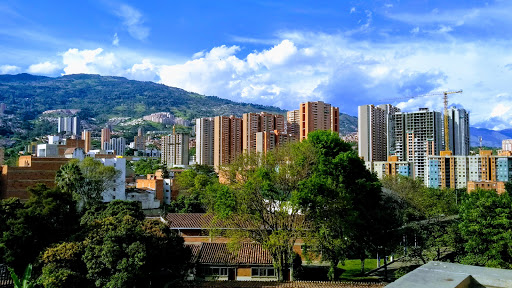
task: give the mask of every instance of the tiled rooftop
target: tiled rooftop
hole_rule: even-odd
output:
[[[213,215],[209,214],[201,213],[170,213],[166,215],[166,220],[168,224],[171,229],[200,229],[205,228],[209,226],[213,219]]]
[[[204,282],[190,282],[181,284],[179,287],[186,288],[192,287],[211,288],[276,288],[377,288],[384,287],[385,283],[374,283],[352,282],[333,282],[311,281],[276,282],[254,281],[206,281]]]
[[[202,243],[200,244],[190,244],[187,246],[191,247],[193,255],[198,264],[218,264],[237,265],[244,264],[267,265],[272,265],[272,259],[267,250],[263,249],[261,245],[256,243],[242,243],[240,249],[237,251],[230,251],[226,243]]]
[[[13,282],[9,271],[8,270],[6,265],[2,264],[0,264],[0,288],[9,288],[13,287]]]

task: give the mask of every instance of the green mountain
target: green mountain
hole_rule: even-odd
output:
[[[31,120],[39,116],[43,111],[57,109],[81,109],[83,118],[96,118],[99,122],[107,120],[112,117],[139,117],[156,112],[172,112],[175,116],[187,119],[231,114],[240,116],[244,113],[265,111],[277,113],[284,113],[285,111],[276,107],[234,102],[217,97],[200,95],[180,89],[151,82],[145,82],[130,80],[120,77],[103,76],[82,74],[65,76],[54,78],[24,74],[16,75],[0,75],[0,102],[6,104],[8,111],[23,120]]]

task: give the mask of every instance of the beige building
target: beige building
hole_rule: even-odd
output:
[[[214,166],[218,169],[220,166],[231,163],[235,158],[242,154],[242,119],[234,116],[218,116],[214,118]]]
[[[106,147],[110,141],[111,137],[111,131],[109,127],[108,127],[101,129],[101,143],[100,147],[102,150],[106,150],[107,149]]]
[[[334,132],[339,133],[339,108],[333,107],[329,104],[325,103],[321,101],[315,102],[308,102],[300,104],[299,115],[300,134],[299,136],[301,141],[307,138],[307,135],[311,132],[318,130],[330,130]]]
[[[161,163],[171,168],[177,166],[189,166],[189,135],[184,133],[174,133],[167,136],[163,136],[161,142]]]
[[[83,130],[82,133],[81,137],[84,142],[84,152],[87,153],[91,150],[91,131],[87,130]]]
[[[279,132],[277,129],[273,131],[260,132],[256,133],[256,152],[261,153],[265,153],[269,151],[274,149],[280,145],[282,145],[294,141],[294,137],[290,134],[287,134],[283,132]]]

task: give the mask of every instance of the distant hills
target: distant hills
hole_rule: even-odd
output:
[[[6,113],[15,115],[17,119],[24,121],[37,119],[44,111],[58,109],[81,109],[79,116],[83,118],[95,118],[97,123],[103,123],[113,117],[131,117],[136,118],[156,112],[170,112],[176,116],[190,120],[200,117],[207,117],[223,115],[235,115],[240,116],[244,113],[266,111],[272,113],[286,114],[286,110],[277,107],[231,101],[214,96],[206,96],[152,82],[135,81],[120,77],[92,75],[86,74],[67,75],[54,78],[42,76],[37,76],[23,73],[16,75],[0,75],[0,103],[5,103],[7,108]],[[357,131],[357,117],[340,113],[340,132],[344,134]]]
[[[112,117],[139,117],[156,112],[172,112],[175,116],[187,119],[203,117],[234,114],[239,115],[244,113],[265,111],[277,113],[284,113],[285,111],[276,107],[245,103],[239,103],[213,96],[206,96],[188,92],[184,90],[155,83],[130,80],[122,77],[103,76],[82,74],[70,75],[54,78],[24,74],[16,75],[0,75],[0,102],[5,103],[9,112],[15,114],[23,120],[31,120],[39,116],[43,111],[55,109],[81,109],[84,117],[93,117],[103,122]]]
[[[502,140],[507,139],[512,139],[512,129],[498,130],[491,130],[483,128],[478,128],[470,127],[470,146],[475,147],[480,146],[479,137],[482,137],[482,146],[493,147],[502,147]]]

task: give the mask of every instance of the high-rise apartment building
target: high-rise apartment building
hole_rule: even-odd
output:
[[[291,134],[294,138],[298,140],[300,136],[300,118],[299,109],[295,110],[289,111],[287,113],[286,134]]]
[[[321,101],[311,102],[301,103],[299,111],[300,123],[299,122],[300,128],[300,141],[306,139],[309,133],[318,130],[330,130],[334,132],[339,133],[339,108],[333,107],[329,104],[325,103]]]
[[[242,119],[234,116],[218,116],[214,118],[214,165],[217,169],[221,166],[231,162],[242,153]]]
[[[196,124],[195,128],[196,134],[196,160],[197,164],[206,165],[214,165],[214,118],[201,118],[196,120]]]
[[[145,150],[145,145],[146,143],[144,137],[144,132],[142,128],[139,128],[138,131],[138,135],[136,136],[134,136],[134,149],[140,151]]]
[[[470,149],[470,143],[469,120],[469,113],[464,109],[458,109],[453,107],[448,110],[449,141],[450,141],[449,149],[446,149],[446,147],[443,136],[443,144],[444,150],[449,150],[455,155],[469,155]],[[443,127],[444,130],[444,124]]]
[[[400,109],[389,104],[379,105],[380,106],[368,105],[363,105],[358,107],[358,154],[366,161],[386,161],[389,156],[391,156],[395,144],[393,135],[394,131],[394,123],[391,119],[391,115],[397,112],[400,112]]]
[[[189,134],[183,133],[174,133],[167,136],[163,136],[161,140],[161,163],[165,165],[170,168],[177,166],[189,166]]]
[[[414,177],[424,178],[427,156],[432,155],[438,155],[442,148],[442,140],[443,136],[442,131],[443,123],[441,112],[431,111],[427,108],[422,108],[418,111],[405,113],[401,112],[394,113],[391,117],[393,124],[395,147],[394,153],[398,158],[399,161],[408,161],[413,163],[414,171]]]
[[[113,150],[117,153],[115,154],[118,155],[122,156],[125,154],[126,146],[126,139],[122,137],[118,137],[120,138],[112,138],[109,142],[109,144],[106,150]]]
[[[87,130],[83,130],[82,133],[81,137],[85,144],[84,152],[87,153],[91,150],[91,131]]]
[[[111,136],[111,131],[110,127],[106,127],[101,130],[101,149],[106,151],[110,142]]]
[[[77,117],[59,117],[58,120],[58,133],[62,133],[74,135],[80,135],[80,119]]]
[[[242,121],[242,148],[245,153],[251,153],[256,151],[256,133],[261,132],[266,132],[275,131],[284,132],[284,116],[271,114],[264,112],[258,113],[249,113],[243,114]]]

